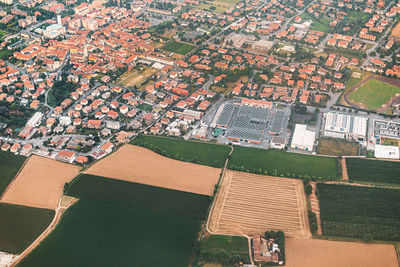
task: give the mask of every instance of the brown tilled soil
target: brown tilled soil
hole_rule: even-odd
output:
[[[206,195],[213,195],[214,185],[217,183],[221,169],[185,162],[175,160],[164,157],[148,149],[131,145],[123,145],[120,149],[109,156],[99,161],[89,168],[85,173],[139,183],[160,187]]]
[[[227,234],[248,235],[263,234],[268,230],[280,230],[284,231],[286,235],[295,238],[310,238],[310,233],[303,184],[301,180],[272,177],[232,171],[227,171],[225,175],[211,215],[209,225],[210,231],[220,234]]]
[[[347,181],[349,180],[347,169],[346,163],[346,159],[344,158],[341,159],[342,173],[342,180]]]
[[[312,239],[301,240],[299,239],[286,239],[286,267],[382,267],[398,267],[398,262],[394,246],[389,244],[370,244],[350,242],[343,242]]]
[[[9,185],[0,201],[3,202],[34,207],[52,209],[56,209],[58,204],[59,199],[62,193],[65,182],[70,182],[78,173],[81,167],[34,155],[29,158],[29,159],[14,181]]]

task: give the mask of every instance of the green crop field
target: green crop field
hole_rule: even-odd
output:
[[[131,144],[148,148],[164,156],[179,160],[201,164],[221,168],[223,167],[230,151],[230,147],[228,146],[192,141],[187,141],[182,139],[151,136],[140,136],[133,140]]]
[[[56,229],[30,254],[17,266],[56,266],[60,267],[81,266],[159,266],[184,267],[188,266],[194,242],[200,227],[200,220],[176,216],[165,213],[157,212],[86,199],[81,199],[66,211]]]
[[[355,181],[363,181],[370,182],[385,183],[400,184],[400,162],[388,161],[376,160],[372,160],[356,158],[346,158],[346,164],[348,175],[350,180]]]
[[[241,147],[235,147],[229,162],[229,168],[235,170],[275,176],[281,176],[295,178],[300,178],[306,176],[306,175],[320,180],[331,179],[335,179],[341,177],[338,172],[337,159],[335,158],[313,156],[291,153],[280,151],[249,148]]]
[[[400,240],[400,190],[383,188],[365,187],[345,185],[325,184],[318,183],[317,187],[319,196],[323,234],[330,236],[348,237],[361,238],[366,239],[366,235],[370,235],[373,239],[380,240],[391,240],[396,241]]]
[[[230,264],[232,265],[239,262],[250,263],[249,255],[249,251],[248,242],[247,238],[238,236],[212,235],[204,238],[200,243],[200,249],[199,254],[197,260],[199,262],[217,262],[225,264]],[[222,262],[220,258],[224,258]],[[221,255],[225,255],[222,257]]]
[[[54,216],[54,211],[50,210],[29,207],[9,204],[5,203],[0,203],[0,251],[2,251],[14,254],[19,254],[25,249],[47,228]]]
[[[359,104],[363,107],[367,109],[374,110],[380,108],[389,101],[391,97],[395,96],[396,94],[400,94],[400,88],[378,80],[371,79],[363,85],[356,90],[349,94],[349,98],[353,103]]]
[[[107,178],[85,174],[81,174],[74,180],[68,189],[67,195],[79,198],[86,198],[95,200],[111,202],[111,203],[135,207],[136,208],[144,208],[160,212],[165,212],[179,216],[200,219],[205,218],[205,211],[207,210],[210,200],[209,196],[199,195],[191,193],[140,184]],[[175,208],[178,204],[179,209]]]
[[[1,172],[0,181],[0,196],[2,195],[4,191],[15,176],[18,172],[24,162],[26,158],[22,156],[18,156],[14,154],[8,152],[0,151],[0,174]]]
[[[201,219],[206,212],[210,200],[209,197],[121,181],[88,175],[81,175],[72,182],[68,189],[67,195],[78,197],[81,199],[66,211],[56,229],[25,259],[17,266],[153,266],[169,266],[173,267],[188,266],[202,221]]]
[[[164,50],[176,53],[183,55],[185,55],[195,48],[195,46],[190,44],[174,41],[167,43],[163,48]]]

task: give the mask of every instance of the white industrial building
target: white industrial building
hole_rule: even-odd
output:
[[[35,127],[39,126],[43,117],[43,113],[39,112],[36,112],[28,121],[26,124],[26,126]]]
[[[395,146],[391,146],[375,145],[375,151],[374,155],[376,158],[389,159],[399,159],[399,147]]]
[[[295,130],[293,136],[291,144],[291,148],[304,150],[309,151],[313,151],[314,146],[314,142],[316,134],[315,132],[307,129],[307,125],[301,124],[296,124]]]
[[[359,141],[366,141],[367,123],[367,118],[359,116],[344,114],[333,112],[324,113],[324,123],[325,121],[324,130],[324,135],[329,137],[347,139],[351,139]]]

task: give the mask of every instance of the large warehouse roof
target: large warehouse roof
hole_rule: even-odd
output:
[[[307,129],[307,125],[301,124],[296,124],[295,130],[293,136],[291,146],[293,148],[297,148],[312,151],[313,149],[315,137],[315,132],[308,130]]]

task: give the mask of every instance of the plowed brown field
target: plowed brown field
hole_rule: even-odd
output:
[[[221,170],[219,169],[191,163],[174,160],[160,155],[148,149],[131,145],[123,145],[120,149],[109,156],[97,162],[86,171],[85,173],[139,183],[160,187],[206,195],[213,195],[214,185],[217,183]]]
[[[81,167],[34,155],[29,158],[29,159],[14,181],[10,184],[1,200],[3,202],[34,207],[52,209],[56,209],[63,190],[64,184],[70,181],[78,174]]]
[[[287,236],[295,238],[306,238],[310,237],[309,226],[307,216],[306,202],[303,185],[301,180],[274,177],[231,171],[228,170],[224,178],[213,209],[209,224],[210,231],[222,234],[231,234],[246,235],[263,234],[268,230],[283,230]]]
[[[306,240],[286,239],[286,267],[344,267],[348,266],[355,267],[376,267],[380,266],[391,267],[398,267],[396,252],[394,246],[389,244],[369,244],[350,242],[344,242],[321,240],[312,239]]]

